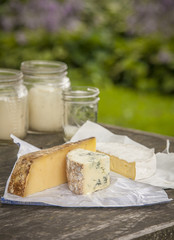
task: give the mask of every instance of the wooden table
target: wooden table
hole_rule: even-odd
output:
[[[158,240],[165,239],[167,240],[174,239],[174,200],[166,204],[158,204],[151,206],[119,208],[70,208],[52,207],[30,206],[21,206],[0,204],[0,239],[5,240],[13,240],[20,239],[24,240],[31,239],[56,239],[60,240],[67,239],[85,239],[89,240],[94,239],[109,239],[107,240],[116,239],[124,240],[133,239],[160,239]],[[105,126],[114,133],[128,136],[134,140],[139,142],[149,147],[154,147],[157,152],[163,150],[166,145],[166,139],[169,139],[171,143],[170,151],[174,151],[174,138],[128,129],[106,125]],[[7,146],[0,146],[0,195],[3,196],[6,181],[11,171],[13,165],[16,160],[16,156],[18,148],[14,143]],[[25,140],[40,148],[44,148],[63,143],[62,134],[54,134],[52,135],[28,135]],[[174,199],[174,190],[167,190],[168,196]]]

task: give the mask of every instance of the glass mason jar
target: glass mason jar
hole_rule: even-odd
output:
[[[64,111],[64,120],[63,124],[64,136],[64,140],[68,142],[78,129],[81,126],[88,120],[90,120],[94,122],[98,122],[97,121],[99,94],[99,89],[94,87],[82,86],[80,87],[73,87],[63,91]]]
[[[57,132],[62,131],[63,115],[63,111],[62,90],[68,88],[70,85],[70,81],[67,75],[67,66],[64,62],[48,61],[44,61],[34,60],[32,61],[25,61],[21,63],[21,69],[23,73],[24,82],[28,89],[29,95],[29,130],[33,132],[42,133],[53,132]]]
[[[20,71],[11,69],[0,69],[0,142],[2,143],[11,139],[9,134],[13,134],[16,136],[20,138],[24,138],[26,136],[28,123],[27,119],[28,115],[27,110],[27,97],[28,93],[26,87],[23,85],[22,74]]]

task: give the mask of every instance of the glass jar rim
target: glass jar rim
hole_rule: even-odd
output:
[[[63,98],[65,101],[69,100],[78,99],[91,98],[89,99],[94,98],[96,98],[99,94],[100,92],[98,88],[89,86],[73,86],[67,89],[63,90]]]
[[[22,81],[23,74],[22,73],[20,70],[5,68],[0,68],[0,84],[4,83],[5,84],[9,83],[10,84]]]
[[[51,74],[62,73],[66,71],[67,69],[67,64],[63,62],[59,61],[55,61],[37,60],[30,60],[26,61],[23,61],[21,64],[21,71],[25,74]]]

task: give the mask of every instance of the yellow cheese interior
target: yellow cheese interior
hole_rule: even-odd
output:
[[[110,170],[124,176],[128,178],[130,178],[134,180],[136,176],[136,173],[135,162],[128,162],[124,160],[120,159],[119,158],[108,154],[104,152],[101,153],[103,153],[109,156],[110,156]],[[100,152],[102,151],[97,151]]]
[[[130,162],[130,163],[124,160],[118,158],[114,156],[110,156],[110,167],[111,171],[118,173],[128,178],[130,178],[134,180],[136,175],[136,173],[135,162]]]
[[[87,150],[94,151],[96,150],[96,140],[95,138],[91,138],[83,141],[78,142],[67,147],[58,150],[50,154],[45,155],[37,158],[33,163],[30,169],[29,173],[27,177],[27,181],[24,193],[24,197],[40,191],[42,191],[49,188],[57,186],[66,182],[67,182],[66,173],[66,156],[68,152],[74,149],[78,148],[82,148]]]

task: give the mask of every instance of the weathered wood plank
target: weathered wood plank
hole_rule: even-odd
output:
[[[174,200],[166,204],[159,204],[151,206],[122,208],[70,208],[48,207],[26,206],[0,205],[0,239],[6,240],[13,239],[57,239],[61,240],[68,239],[118,239],[122,240],[135,239],[174,239]],[[166,144],[166,140],[168,137],[134,130],[105,125],[109,129],[116,134],[126,135],[139,142],[149,147],[154,147],[157,152],[163,150]],[[14,143],[8,146],[0,146],[0,195],[3,195],[5,184],[15,161],[18,148]],[[28,135],[26,139],[29,142],[38,147],[43,148],[49,147],[63,143],[62,134],[52,134],[50,135]],[[174,150],[174,138],[169,137],[172,151]],[[174,190],[167,190],[169,197],[174,198]]]

